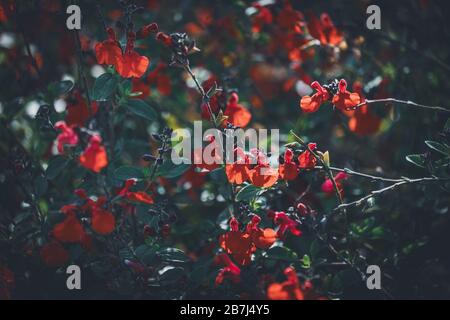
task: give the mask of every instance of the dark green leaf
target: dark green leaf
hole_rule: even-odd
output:
[[[131,112],[139,116],[151,121],[155,120],[157,117],[157,115],[154,109],[145,102],[141,100],[131,100],[126,102],[124,106]]]
[[[38,197],[43,196],[46,192],[48,187],[48,183],[47,179],[43,176],[39,175],[35,180],[34,182],[35,186],[35,190],[36,194]]]
[[[123,166],[118,168],[114,171],[114,175],[116,179],[124,181],[128,179],[134,178],[140,180],[145,179],[145,176],[141,168],[129,166]]]
[[[46,171],[46,175],[47,179],[51,180],[58,176],[64,169],[70,161],[60,156],[56,156],[50,160]]]
[[[446,156],[449,156],[450,154],[450,148],[447,146],[438,142],[432,141],[425,141],[426,145],[430,148]]]
[[[236,197],[236,201],[247,201],[252,200],[256,197],[260,195],[264,192],[264,189],[254,186],[249,184],[241,189],[240,190],[237,194]]]
[[[107,101],[111,96],[114,92],[116,88],[119,81],[118,77],[117,77],[110,73],[106,73],[96,78],[92,91],[92,99],[96,101]]]
[[[74,85],[75,84],[71,81],[70,80],[66,80],[62,81],[56,82],[51,83],[48,87],[49,92],[55,96],[59,96],[65,94],[69,92],[73,89]]]
[[[190,168],[190,164],[184,164],[176,165],[171,162],[166,160],[166,161],[163,165],[159,166],[156,176],[162,176],[166,178],[175,178],[180,176]]]
[[[183,251],[177,248],[165,248],[165,249],[159,252],[160,257],[165,261],[174,262],[185,262],[189,261],[189,259]]]
[[[425,168],[425,160],[423,155],[421,154],[413,154],[415,155],[410,155],[406,156],[406,160],[412,163],[417,166],[424,168]]]

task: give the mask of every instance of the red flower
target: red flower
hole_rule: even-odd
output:
[[[80,164],[86,168],[98,173],[105,167],[108,165],[108,161],[107,154],[105,148],[101,144],[101,137],[98,135],[93,135],[90,139],[89,144],[82,154],[80,155],[79,160]]]
[[[300,154],[298,158],[299,166],[300,169],[311,169],[315,167],[317,162],[317,160],[313,154],[308,150],[305,150],[304,152]],[[311,151],[315,150],[317,146],[316,143],[309,143],[308,146]]]
[[[64,121],[60,121],[55,124],[56,129],[61,131],[61,132],[57,137],[57,149],[60,154],[64,154],[64,146],[67,145],[71,146],[75,146],[77,145],[79,140],[77,135],[72,128],[67,125]]]
[[[311,14],[308,15],[308,29],[312,37],[316,38],[323,45],[330,45],[335,46],[340,44],[344,39],[341,31],[336,28],[333,23],[330,17],[327,13],[323,13],[319,19],[315,15]]]
[[[14,287],[15,283],[15,278],[14,274],[10,269],[5,266],[0,265],[0,300],[9,300],[11,299],[11,295],[10,290]]]
[[[279,13],[276,20],[278,25],[282,28],[295,33],[302,33],[302,28],[304,25],[304,18],[303,14],[299,11],[295,10],[289,2],[285,0],[283,9]]]
[[[228,101],[224,115],[228,117],[227,121],[231,123],[235,126],[243,128],[248,125],[252,117],[251,113],[242,105],[238,104],[239,98],[237,94],[233,92],[230,97]]]
[[[300,283],[298,279],[297,275],[294,269],[290,267],[285,269],[284,273],[288,279],[284,282],[280,283],[274,283],[269,286],[267,290],[267,295],[268,299],[273,300],[304,300],[304,294],[300,287]]]
[[[201,149],[195,149],[193,152],[193,163],[195,167],[199,168],[203,171],[212,171],[220,167],[220,165],[223,161],[223,156],[220,151],[222,150],[215,140],[214,136],[207,136],[206,139],[210,142],[205,148]]]
[[[285,151],[284,158],[284,163],[279,166],[279,174],[282,179],[287,180],[293,180],[297,177],[298,173],[298,170],[297,165],[293,160],[293,153],[291,149],[287,148]]]
[[[93,211],[92,212],[92,229],[96,232],[102,235],[106,235],[112,233],[115,227],[115,218],[113,214],[108,211],[103,209],[99,207],[94,207]]]
[[[227,253],[232,255],[233,259],[237,262],[242,265],[246,265],[250,263],[252,254],[256,249],[249,234],[239,231],[238,225],[238,221],[233,217],[230,221],[230,225],[231,231],[224,234],[219,237],[219,244]]]
[[[337,94],[333,96],[332,102],[336,107],[338,109],[342,111],[344,111],[357,105],[361,102],[360,95],[357,93],[352,93],[346,90],[347,89],[347,85],[346,80],[342,79],[339,81],[338,90],[339,90]]]
[[[132,97],[134,99],[144,99],[150,96],[150,86],[140,79],[136,78],[135,78],[133,79],[132,80],[132,93],[136,93],[134,94],[141,93]]]
[[[251,222],[248,223],[246,230],[247,233],[250,234],[252,240],[255,246],[260,249],[266,249],[272,246],[275,241],[276,241],[277,237],[277,233],[273,229],[269,228],[262,229],[258,226],[261,220],[261,218],[257,215],[253,215]]]
[[[125,52],[123,53],[119,43],[118,43],[114,32],[111,28],[107,28],[109,39],[101,43],[97,44],[96,48],[95,48],[97,60],[99,64],[104,64],[113,65],[118,73],[124,78],[141,78],[146,71],[149,65],[149,58],[140,55],[134,51],[134,46],[136,38],[136,34],[132,32],[129,32]]]
[[[171,81],[168,75],[163,73],[163,71],[167,68],[167,64],[160,62],[159,62],[155,69],[148,74],[147,79],[148,83],[151,85],[156,83],[157,90],[158,90],[160,94],[164,96],[168,96],[171,94],[172,90],[172,86]]]
[[[273,218],[275,224],[279,225],[279,227],[277,231],[277,235],[280,239],[284,239],[286,236],[286,232],[289,231],[294,235],[296,236],[300,236],[302,234],[300,230],[297,229],[299,223],[293,220],[284,212],[275,212]]]
[[[102,42],[97,44],[95,48],[96,57],[98,64],[112,65],[116,66],[122,58],[122,50],[119,43],[116,38],[116,34],[112,28],[107,28],[108,39]]]
[[[162,32],[158,32],[156,36],[156,39],[162,42],[167,46],[170,47],[172,44],[172,40],[171,36],[167,34]]]
[[[92,110],[89,111],[89,107],[86,101],[83,97],[79,91],[76,91],[72,98],[68,99],[67,108],[67,114],[65,118],[65,122],[70,126],[74,126],[83,127],[87,119],[98,111],[98,104],[93,100],[91,103]]]
[[[239,185],[250,179],[250,170],[249,159],[248,157],[241,148],[236,148],[235,151],[237,158],[235,162],[231,164],[226,164],[225,169],[226,174],[229,182],[235,184]]]
[[[142,27],[137,33],[136,37],[138,38],[136,39],[142,39],[147,37],[151,34],[158,31],[158,26],[156,23],[152,23]]]
[[[331,179],[326,179],[322,185],[321,190],[328,195],[333,195],[335,191],[334,188],[333,183]],[[341,181],[346,179],[348,177],[346,173],[344,172],[339,172],[334,178],[335,181],[338,189],[341,194],[343,193],[343,190]]]
[[[379,130],[381,123],[381,118],[371,113],[367,104],[366,103],[353,112],[353,116],[349,119],[348,124],[350,131],[351,131],[361,136],[370,135],[375,133]],[[362,86],[360,82],[354,82],[353,86],[353,90],[359,95],[361,101],[366,101],[362,91]]]
[[[119,191],[118,195],[123,196],[129,200],[132,201],[136,202],[140,202],[148,204],[153,204],[154,202],[153,198],[150,195],[143,191],[134,192],[130,191],[131,188],[136,185],[136,179],[128,179],[125,183],[124,187]]]
[[[318,110],[321,104],[329,99],[329,94],[327,90],[323,87],[321,86],[319,82],[315,81],[313,82],[312,82],[310,86],[317,91],[312,97],[310,96],[303,96],[300,103],[301,108],[303,111],[308,113],[315,112]]]
[[[277,172],[279,171],[274,169],[267,164],[260,164],[251,170],[250,175],[250,180],[253,185],[259,187],[264,188],[268,188],[272,186],[277,182],[279,173]]]
[[[267,8],[258,3],[253,4],[253,6],[257,11],[253,18],[252,31],[256,33],[261,31],[262,27],[267,24],[271,24],[273,20],[273,17],[271,11]]]
[[[69,253],[60,243],[56,241],[51,241],[53,242],[48,243],[41,248],[40,255],[45,264],[51,267],[59,267],[65,265],[70,259]]]
[[[233,263],[229,257],[224,253],[220,253],[216,258],[216,263],[224,266],[224,268],[220,270],[216,278],[215,282],[216,286],[222,284],[225,279],[229,279],[230,280],[234,283],[239,283],[240,281],[240,275],[241,271],[239,267]]]
[[[68,205],[61,208],[60,211],[66,215],[66,217],[64,221],[55,225],[53,228],[53,236],[58,240],[62,242],[69,242],[73,243],[77,242],[81,242],[85,234],[84,228],[78,219],[76,214],[77,206],[72,205]]]

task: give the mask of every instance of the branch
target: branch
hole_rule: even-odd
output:
[[[358,206],[365,202],[369,199],[373,197],[377,196],[383,193],[393,190],[402,185],[408,184],[412,184],[430,182],[444,181],[448,181],[449,179],[440,178],[436,177],[427,177],[415,179],[411,179],[406,177],[402,177],[399,181],[391,185],[384,188],[372,191],[367,195],[355,201],[347,203],[340,204],[340,205],[333,209],[333,211],[336,211],[344,209],[348,207],[354,206]]]
[[[367,99],[364,101],[358,104],[353,107],[348,108],[348,110],[355,110],[359,108],[364,105],[379,103],[395,103],[404,105],[408,105],[412,107],[414,107],[431,110],[438,112],[446,112],[450,113],[450,109],[445,108],[440,106],[429,106],[416,103],[412,101],[401,100],[393,98],[387,98],[383,99],[377,99],[371,100]]]

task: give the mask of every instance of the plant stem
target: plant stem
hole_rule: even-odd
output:
[[[408,105],[412,107],[414,107],[431,110],[438,112],[445,112],[450,113],[450,109],[445,108],[440,106],[429,106],[421,104],[408,100],[406,101],[393,98],[386,98],[384,99],[377,99],[371,100],[367,99],[353,107],[347,108],[350,110],[355,110],[359,108],[364,105],[374,104],[379,103],[395,103],[404,105]]]

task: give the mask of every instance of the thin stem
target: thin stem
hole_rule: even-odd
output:
[[[450,109],[445,108],[440,106],[430,106],[424,105],[408,100],[401,100],[394,98],[387,98],[383,99],[377,99],[371,100],[367,99],[364,101],[358,104],[353,107],[347,108],[350,110],[355,110],[359,108],[364,105],[380,103],[395,103],[404,105],[408,105],[412,107],[414,107],[431,110],[438,112],[446,112],[450,113]]]
[[[77,65],[80,80],[82,81],[83,90],[86,95],[87,101],[88,101],[88,105],[89,117],[91,117],[93,113],[92,110],[92,104],[87,83],[87,80],[83,70],[82,51],[81,42],[78,30],[75,30],[74,34],[76,45],[77,52],[78,66]]]
[[[399,182],[404,180],[404,178],[396,178],[398,179],[392,178],[388,178],[377,176],[372,175],[355,171],[351,169],[347,168],[339,168],[330,166],[329,169],[333,171],[339,172],[343,172],[353,176],[356,176],[369,179],[371,180],[389,182]],[[321,166],[316,166],[315,169],[320,169],[318,170],[325,169]]]
[[[333,211],[336,211],[344,209],[348,207],[354,206],[358,206],[365,202],[371,198],[377,196],[381,194],[395,189],[402,185],[408,184],[412,184],[430,182],[444,181],[448,181],[450,179],[446,179],[435,177],[427,177],[415,179],[411,179],[406,177],[403,177],[397,182],[389,186],[376,190],[372,191],[367,195],[355,201],[347,203],[340,204],[340,205],[333,209]]]

